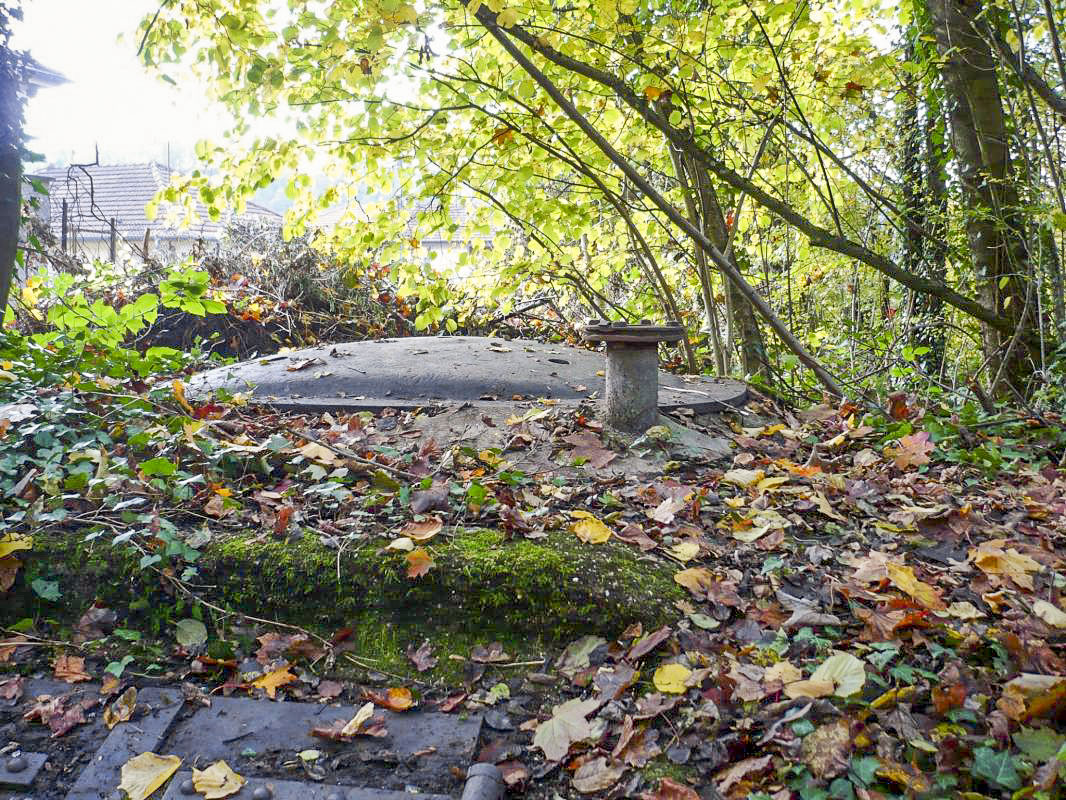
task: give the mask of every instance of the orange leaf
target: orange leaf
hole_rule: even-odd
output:
[[[82,682],[91,680],[91,676],[85,672],[84,667],[85,659],[81,657],[66,655],[60,655],[55,662],[54,673],[55,677],[68,683]]]
[[[413,705],[413,698],[410,689],[403,687],[394,687],[388,689],[386,693],[369,691],[365,693],[366,698],[377,705],[395,712],[401,712],[410,709]]]
[[[427,574],[434,565],[432,558],[424,548],[418,548],[408,553],[405,557],[408,565],[406,574],[409,579],[413,579],[421,577]]]

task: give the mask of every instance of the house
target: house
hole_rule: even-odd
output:
[[[474,241],[490,247],[495,229],[488,233],[476,229],[471,219],[478,207],[474,197],[451,198],[446,218],[440,202],[422,199],[411,201],[397,200],[397,212],[407,218],[402,237],[407,246],[408,252],[417,257],[428,257],[432,252],[434,261],[439,267],[455,267],[461,252],[470,251]],[[368,211],[382,213],[384,204],[354,201],[347,205],[340,203],[318,214],[314,225],[326,233],[360,220],[365,221]]]
[[[195,196],[193,205],[198,220],[186,228],[168,216],[163,206],[154,219],[149,219],[145,208],[155,200],[156,194],[169,185],[173,171],[161,163],[150,163],[75,165],[45,169],[30,176],[44,185],[48,193],[40,198],[39,216],[48,221],[48,227],[63,251],[89,259],[116,262],[144,259],[149,256],[164,261],[181,261],[199,244],[216,247],[235,218],[231,210],[225,211],[219,219],[212,220],[205,205]],[[266,225],[280,227],[282,219],[276,212],[249,202],[241,220],[259,221]]]

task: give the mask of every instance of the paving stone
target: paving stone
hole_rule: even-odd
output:
[[[123,764],[134,756],[147,751],[158,751],[183,704],[183,698],[179,690],[149,687],[139,691],[137,701],[138,709],[146,707],[150,710],[133,718],[130,722],[118,724],[108,735],[89,763],[82,772],[67,796],[67,800],[104,800],[115,796],[116,788],[120,782],[120,771]]]
[[[0,757],[0,787],[19,789],[26,789],[31,787],[48,758],[46,754],[38,753],[23,752],[17,756],[6,756]]]
[[[211,708],[199,708],[189,717],[178,722],[167,741],[167,753],[181,756],[186,763],[210,763],[224,758],[236,769],[234,755],[248,749],[260,754],[317,749],[331,756],[344,752],[344,764],[327,779],[352,783],[381,785],[378,778],[363,780],[360,775],[373,769],[393,771],[391,785],[437,786],[453,766],[464,771],[472,760],[482,721],[480,715],[471,715],[464,719],[452,714],[415,712],[402,714],[377,710],[384,717],[388,735],[384,737],[356,737],[353,741],[339,744],[311,736],[312,727],[328,726],[336,720],[348,720],[356,714],[357,707],[219,697],[213,699]]]
[[[446,795],[418,794],[401,791],[394,791],[338,786],[270,779],[248,778],[246,783],[238,793],[230,796],[233,800],[452,800]],[[191,785],[191,772],[181,770],[171,779],[162,800],[194,800],[201,796],[194,792],[188,793],[183,792],[183,784]]]

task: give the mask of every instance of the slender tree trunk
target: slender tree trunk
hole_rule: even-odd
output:
[[[982,1],[926,0],[942,61],[941,74],[945,89],[957,167],[967,213],[966,230],[979,292],[984,305],[995,310],[1001,319],[1010,321],[1014,335],[983,325],[984,353],[991,369],[993,391],[1001,391],[1009,384],[1022,393],[1027,392],[1034,365],[1031,356],[1035,316],[1030,289],[1030,266],[1016,182],[1008,150],[1009,131],[997,77],[995,56],[988,42],[978,33],[974,22],[984,9]]]
[[[728,303],[732,316],[728,324],[735,340],[739,338],[739,352],[742,368],[745,374],[754,377],[767,375],[767,357],[760,329],[751,304],[730,281],[725,281]],[[723,212],[709,174],[692,159],[686,157],[682,161],[693,176],[705,233],[715,247],[727,255],[732,261],[737,270],[742,273],[748,272],[747,265],[738,257],[735,249],[730,253],[726,253],[729,242],[729,232]]]
[[[15,276],[19,232],[21,196],[22,106],[19,87],[19,67],[16,55],[8,47],[8,30],[0,30],[0,320],[4,316]],[[0,13],[0,27],[6,28],[6,15]]]

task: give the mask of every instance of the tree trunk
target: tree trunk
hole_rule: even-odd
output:
[[[8,46],[7,30],[0,30],[0,319],[4,317],[15,276],[17,260],[21,197],[22,104],[19,87],[19,66],[15,55]],[[5,27],[6,17],[0,12],[0,27]]]
[[[964,3],[959,0],[925,0],[933,22],[938,51],[943,59],[941,68],[959,178],[967,213],[966,230],[979,293],[985,306],[994,309],[1001,319],[1009,321],[1014,336],[983,324],[984,349],[994,391],[1002,392],[1008,385],[1025,394],[1034,368],[1032,353],[1035,312],[1032,301],[1030,265],[1015,176],[1010,161],[1006,118],[997,78],[995,56],[989,43],[978,33],[974,23],[984,10],[982,1]]]

